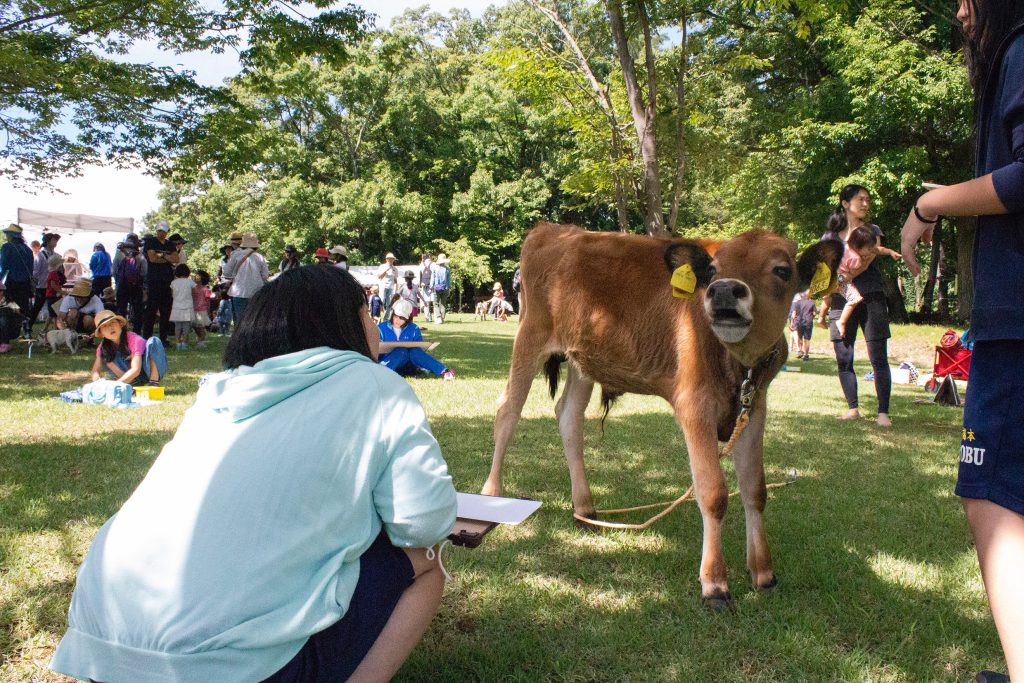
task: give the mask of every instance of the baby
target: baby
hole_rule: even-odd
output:
[[[863,297],[854,285],[853,280],[865,270],[879,253],[876,236],[868,228],[861,226],[851,232],[847,241],[847,245],[838,268],[839,293],[845,298],[846,303],[836,324],[839,334],[845,336],[846,326],[856,307],[863,301]]]

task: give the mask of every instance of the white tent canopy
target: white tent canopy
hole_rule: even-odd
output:
[[[22,225],[31,225],[58,230],[103,232],[107,231],[123,233],[132,232],[134,228],[134,218],[94,216],[83,214],[71,214],[41,211],[18,208],[18,223]]]

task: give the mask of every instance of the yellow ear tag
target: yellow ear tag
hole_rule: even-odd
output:
[[[819,262],[817,266],[809,287],[809,296],[812,298],[818,298],[826,292],[830,287],[832,277],[832,273],[828,265],[823,262]]]
[[[676,269],[673,273],[671,280],[673,296],[679,298],[686,299],[691,298],[696,288],[697,279],[690,264],[684,264]]]

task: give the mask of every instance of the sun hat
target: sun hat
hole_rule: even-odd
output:
[[[251,233],[246,233],[242,238],[241,248],[259,249],[259,239],[255,234]]]
[[[92,281],[86,278],[81,278],[76,281],[70,293],[72,296],[81,297],[90,296],[92,293]]]
[[[240,232],[232,232],[229,238],[229,241],[239,241],[243,239],[243,234]]]
[[[63,257],[59,254],[54,254],[49,257],[47,261],[48,271],[57,271],[63,267]]]
[[[332,254],[347,255],[347,249],[343,246],[338,245],[333,247],[328,252]]]
[[[406,270],[403,276],[404,279],[411,279],[415,277],[415,274],[410,270]]]
[[[179,233],[175,233],[170,235],[168,239],[169,241],[173,242],[188,243]]]
[[[95,328],[94,335],[96,337],[101,337],[101,327],[113,320],[115,320],[121,323],[122,327],[128,327],[128,321],[123,317],[110,310],[105,309],[97,313],[94,319]]]
[[[448,263],[449,259],[443,252],[437,255],[436,264],[441,265]]]
[[[324,247],[320,247],[315,250],[314,257],[318,258],[322,258],[329,259],[329,254],[328,250]]]
[[[105,300],[112,299],[116,298],[116,292],[114,288],[109,286],[104,288],[101,295],[101,299]]]
[[[61,235],[54,233],[44,233],[41,238],[42,243],[44,244],[51,239],[55,239],[59,240],[61,237]]]
[[[411,303],[405,299],[400,299],[395,302],[392,308],[392,313],[407,320],[412,317],[413,307]]]
[[[4,228],[3,232],[8,233],[18,234],[22,234],[22,229],[19,225],[15,223],[11,223],[7,228]]]
[[[495,282],[493,288],[491,289],[495,290],[502,289],[502,286],[500,282]]]
[[[394,254],[390,252],[388,252],[385,257],[385,260],[389,259],[393,259],[392,260],[396,258]]]

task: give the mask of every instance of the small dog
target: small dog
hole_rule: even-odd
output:
[[[39,343],[44,344],[51,349],[51,354],[56,354],[59,347],[65,344],[72,354],[77,352],[80,342],[84,339],[88,339],[88,335],[80,335],[71,329],[53,329],[40,336]]]
[[[487,320],[488,312],[488,306],[489,300],[483,300],[476,303],[475,311],[475,315],[477,319],[483,321]]]

